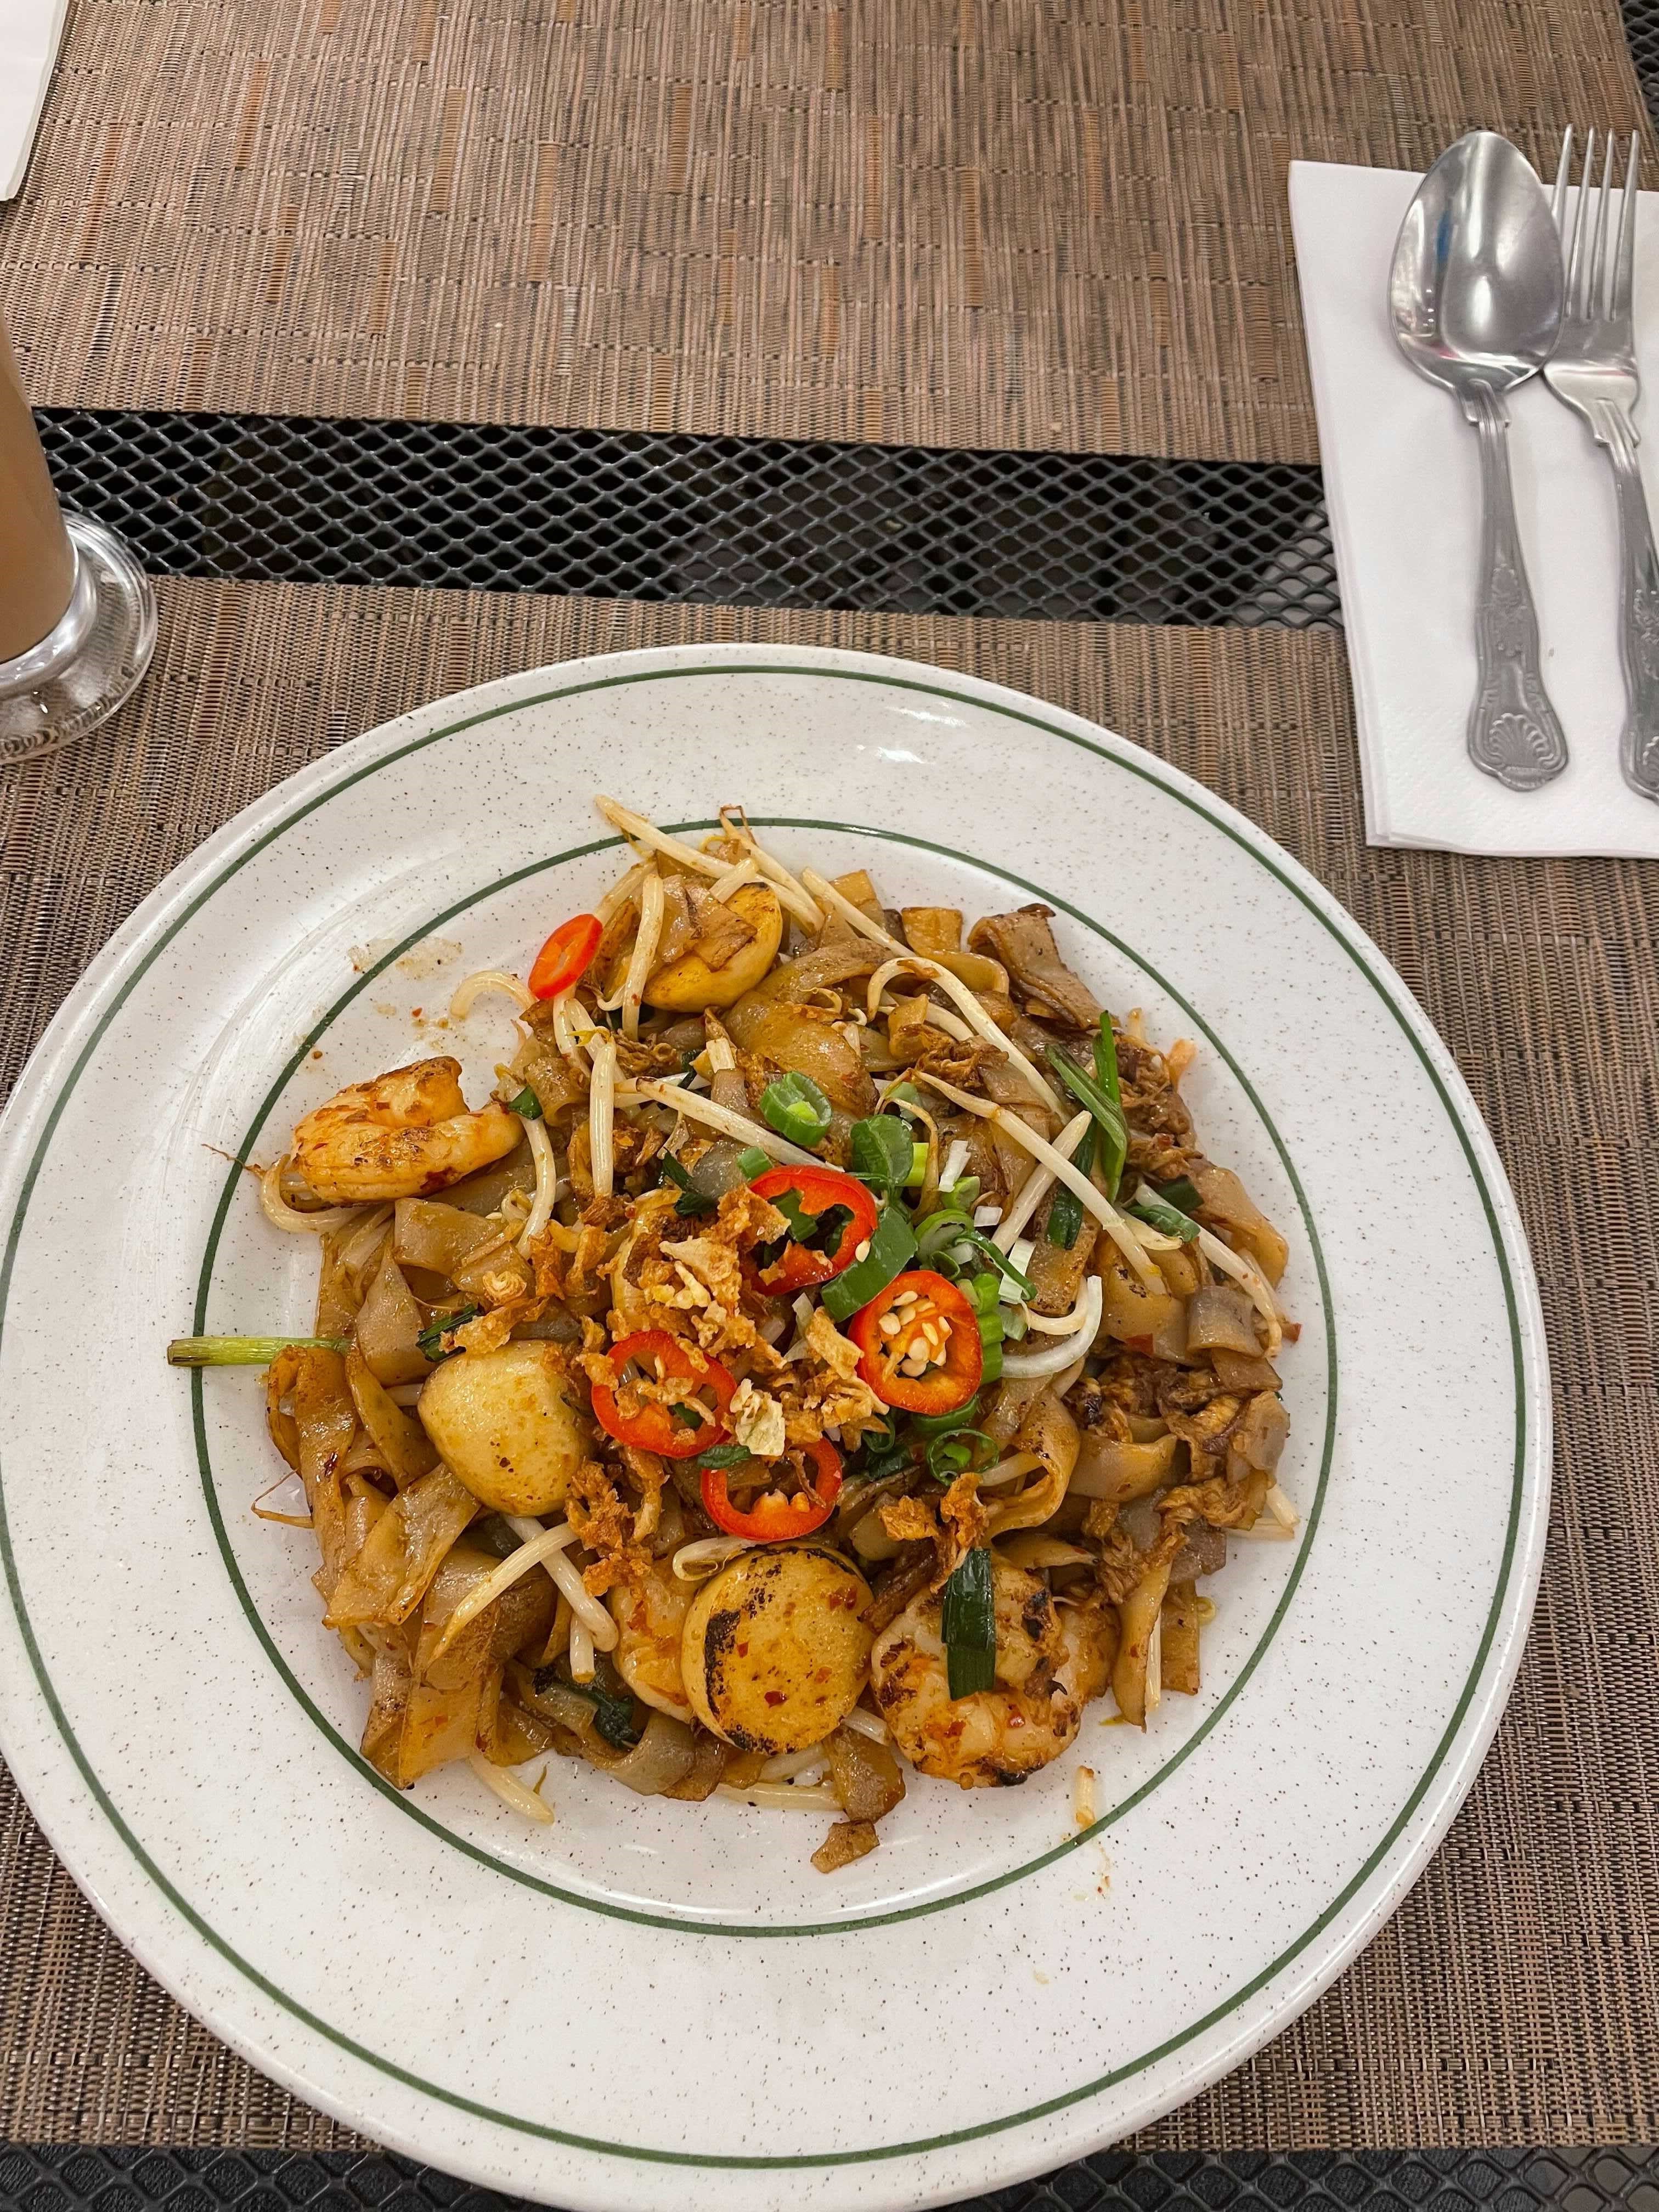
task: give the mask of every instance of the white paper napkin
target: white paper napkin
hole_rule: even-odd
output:
[[[1474,769],[1465,750],[1465,728],[1476,678],[1472,622],[1480,530],[1477,435],[1451,397],[1422,380],[1395,349],[1387,317],[1386,287],[1396,234],[1419,179],[1402,173],[1298,161],[1290,168],[1290,200],[1321,444],[1354,689],[1369,842],[1492,854],[1659,855],[1659,805],[1628,791],[1618,766],[1625,698],[1618,644],[1619,584],[1616,507],[1610,470],[1581,422],[1535,378],[1510,394],[1510,454],[1519,526],[1539,612],[1544,678],[1566,734],[1571,758],[1562,775],[1534,793],[1513,793]],[[1659,195],[1643,194],[1638,204],[1635,276],[1638,356],[1645,393],[1636,416],[1650,508],[1659,519]]]
[[[64,19],[66,0],[0,0],[0,201],[12,199],[20,190],[48,86]]]

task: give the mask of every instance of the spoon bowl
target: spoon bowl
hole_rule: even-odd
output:
[[[1402,224],[1393,259],[1389,298],[1395,341],[1418,373],[1455,393],[1474,421],[1474,386],[1501,393],[1540,371],[1556,343],[1563,310],[1564,270],[1558,233],[1540,179],[1519,150],[1495,132],[1479,131],[1466,134],[1443,155],[1425,178]]]

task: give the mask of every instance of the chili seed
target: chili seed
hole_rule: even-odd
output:
[[[902,1325],[897,1316],[889,1312],[882,1316],[878,1324],[880,1331],[883,1334],[890,1338],[898,1335]]]
[[[871,1242],[866,1238],[860,1243],[855,1249],[855,1259],[860,1262],[868,1259]]]

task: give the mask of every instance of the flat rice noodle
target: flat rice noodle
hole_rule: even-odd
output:
[[[712,1795],[725,1776],[731,1748],[720,1740],[699,1727],[696,1731],[692,1766],[684,1778],[660,1794],[682,1802],[702,1802]]]
[[[398,1756],[413,1678],[408,1647],[403,1638],[388,1638],[375,1654],[372,1678],[372,1701],[361,1746],[362,1754],[386,1780],[398,1784]]]
[[[822,1874],[832,1874],[876,1850],[879,1839],[873,1824],[868,1820],[842,1820],[833,1824],[823,1844],[811,1855],[811,1865]]]
[[[1189,1352],[1218,1350],[1247,1358],[1259,1357],[1261,1344],[1255,1328],[1255,1307],[1245,1291],[1234,1283],[1207,1283],[1196,1291],[1188,1303],[1187,1342]]]
[[[994,1386],[994,1394],[980,1419],[979,1425],[995,1443],[1009,1448],[1024,1419],[1031,1402],[1042,1392],[1049,1378],[1037,1377],[1018,1378],[1006,1377]]]
[[[453,1280],[458,1269],[480,1244],[497,1238],[499,1226],[448,1204],[410,1197],[396,1202],[392,1252],[401,1267],[418,1268]]]
[[[1191,1178],[1200,1194],[1203,1212],[1231,1229],[1235,1243],[1259,1266],[1269,1282],[1276,1285],[1282,1278],[1289,1255],[1286,1241],[1246,1193],[1239,1177],[1232,1171],[1206,1164],[1191,1170]]]
[[[433,1658],[447,1622],[458,1606],[502,1564],[498,1557],[463,1540],[453,1545],[436,1571],[424,1601],[414,1665],[416,1678],[441,1689],[455,1687],[485,1667],[502,1664],[532,1643],[544,1644],[556,1609],[556,1587],[542,1567],[532,1567],[466,1625],[439,1659]]]
[[[875,1821],[892,1809],[905,1796],[905,1784],[898,1760],[890,1747],[854,1730],[837,1727],[825,1744],[831,1777],[845,1812],[854,1820]]]
[[[425,1324],[422,1310],[394,1257],[390,1239],[355,1321],[354,1339],[375,1380],[387,1387],[424,1379],[431,1366],[420,1350],[417,1339]]]
[[[1171,1580],[1162,1611],[1161,1684],[1164,1689],[1190,1695],[1196,1694],[1200,1687],[1200,1618],[1195,1583],[1191,1580]]]
[[[809,952],[776,965],[762,981],[736,1001],[723,1018],[732,1040],[748,1048],[744,1030],[765,1008],[787,1003],[805,1004],[817,990],[836,988],[855,976],[866,977],[889,956],[882,947],[864,939],[852,939]]]
[[[355,1233],[349,1225],[343,1231],[322,1237],[320,1262],[315,1314],[315,1334],[337,1338],[349,1334],[362,1304],[363,1292],[360,1276],[342,1266],[339,1255],[342,1245]]]
[[[443,1189],[442,1203],[480,1218],[496,1212],[508,1194],[515,1191],[528,1196],[534,1189],[536,1179],[535,1162],[527,1139],[522,1137],[514,1150],[498,1161]],[[553,1103],[544,1102],[544,1112],[553,1110]]]
[[[836,1023],[789,1003],[769,1004],[748,1014],[749,999],[733,1006],[727,1022],[732,1036],[744,1050],[769,1065],[800,1073],[817,1083],[832,1106],[856,1116],[871,1113],[875,1103],[874,1085],[865,1065],[861,1048]]]
[[[347,1378],[357,1414],[400,1490],[432,1469],[439,1455],[418,1420],[393,1400],[372,1370],[358,1344],[352,1344],[346,1357]]]
[[[1251,1399],[1243,1417],[1231,1440],[1231,1449],[1254,1468],[1272,1473],[1277,1467],[1288,1436],[1289,1420],[1282,1402],[1275,1394],[1265,1391]]]
[[[1150,1292],[1144,1289],[1113,1246],[1099,1272],[1103,1293],[1103,1319],[1094,1343],[1104,1350],[1111,1341],[1133,1342],[1142,1338],[1158,1339],[1161,1331],[1174,1331],[1184,1322],[1185,1303],[1170,1294]],[[1166,1334],[1166,1344],[1174,1340]]]
[[[1051,1243],[1046,1232],[1049,1200],[1038,1210],[1042,1226],[1029,1232],[1035,1237],[1032,1255],[1025,1271],[1034,1287],[1030,1303],[1035,1310],[1047,1316],[1069,1313],[1075,1307],[1099,1232],[1098,1224],[1086,1212],[1072,1245],[1066,1249]]]
[[[343,1485],[344,1497],[343,1559],[347,1563],[361,1550],[375,1525],[389,1508],[390,1501],[384,1493],[361,1474],[347,1476]]]
[[[537,1034],[526,1042],[513,1062],[514,1073],[534,1091],[548,1120],[562,1112],[586,1105],[587,1090],[585,1074],[558,1049],[551,1036]],[[529,1179],[519,1187],[532,1190],[534,1184],[534,1162],[526,1141],[524,1150],[524,1171]],[[515,1152],[509,1159],[518,1163],[520,1155]]]
[[[458,1687],[446,1692],[417,1681],[411,1684],[398,1744],[396,1772],[398,1787],[406,1788],[426,1773],[444,1764],[467,1758],[493,1735],[501,1689],[501,1674],[480,1673]]]
[[[556,1747],[555,1729],[520,1704],[504,1690],[496,1705],[489,1742],[481,1747],[493,1765],[515,1767],[532,1759],[553,1753]]]
[[[1281,1386],[1281,1379],[1271,1363],[1261,1356],[1247,1357],[1212,1348],[1210,1358],[1218,1380],[1228,1392],[1240,1394],[1278,1390]]]
[[[1111,1675],[1111,1684],[1121,1716],[1130,1725],[1146,1728],[1148,1663],[1152,1632],[1162,1608],[1170,1578],[1170,1562],[1167,1559],[1150,1568],[1119,1607],[1120,1642]]]
[[[532,1267],[515,1249],[515,1232],[502,1233],[499,1224],[492,1224],[492,1238],[480,1243],[477,1251],[454,1267],[452,1278],[457,1290],[468,1298],[495,1305],[528,1292],[532,1279]]]
[[[1034,1453],[1042,1463],[1042,1475],[1012,1498],[993,1492],[988,1507],[988,1533],[991,1537],[1037,1526],[1048,1519],[1064,1498],[1079,1455],[1079,1431],[1070,1411],[1049,1388],[1044,1388],[1026,1410],[1014,1439],[1014,1449]]]
[[[1073,1494],[1121,1503],[1147,1496],[1173,1482],[1181,1440],[1170,1434],[1148,1442],[1121,1442],[1092,1431],[1083,1434],[1070,1486]]]
[[[321,1573],[331,1590],[346,1561],[345,1501],[341,1470],[358,1423],[347,1384],[343,1358],[330,1350],[304,1349],[297,1352],[290,1394],[297,1443],[298,1471],[305,1489],[321,1557]]]
[[[944,954],[958,951],[962,943],[963,916],[960,909],[941,907],[904,907],[899,911],[902,933],[910,948],[923,957],[939,960]]]
[[[285,1403],[290,1397],[296,1381],[302,1353],[294,1348],[283,1350],[267,1370],[264,1379],[267,1426],[273,1443],[289,1468],[297,1475],[300,1467],[298,1426],[290,1410],[285,1410]]]
[[[375,1525],[332,1592],[326,1623],[331,1627],[373,1622],[395,1626],[407,1620],[422,1601],[441,1563],[477,1511],[476,1501],[456,1476],[441,1463],[403,1491]]]

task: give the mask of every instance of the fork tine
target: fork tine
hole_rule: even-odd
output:
[[[1610,131],[1607,135],[1601,187],[1597,197],[1593,252],[1587,280],[1586,303],[1589,314],[1595,319],[1605,316],[1609,293],[1607,268],[1614,136]]]
[[[1639,140],[1633,131],[1622,197],[1617,249],[1611,282],[1610,316],[1624,324],[1627,331],[1632,323],[1635,219],[1639,169]]]
[[[1566,278],[1566,315],[1569,319],[1583,319],[1588,313],[1583,279],[1587,259],[1588,232],[1587,213],[1596,133],[1593,127],[1586,134],[1585,162],[1577,200]]]
[[[1570,181],[1571,161],[1574,133],[1571,126],[1568,126],[1565,133],[1553,193],[1552,213],[1558,234],[1565,247],[1565,214],[1566,193]]]

